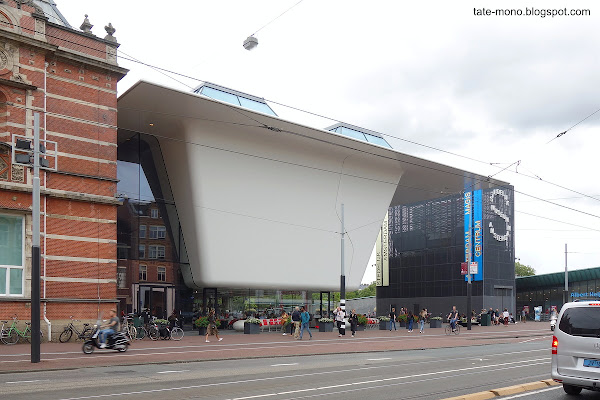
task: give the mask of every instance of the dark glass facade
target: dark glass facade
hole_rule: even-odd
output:
[[[461,263],[465,261],[464,199],[462,193],[437,199],[412,204],[391,206],[388,213],[389,251],[389,286],[377,287],[377,309],[384,314],[393,306],[398,310],[403,307],[413,311],[426,308],[435,315],[447,314],[452,305],[456,305],[460,312],[466,314],[467,284],[461,272]],[[514,313],[514,213],[512,188],[502,188],[502,196],[492,188],[482,190],[482,252],[483,266],[482,279],[472,283],[472,308],[478,312],[483,308],[507,308]],[[507,234],[508,227],[508,240],[498,240],[498,236]],[[490,231],[490,222],[495,231],[496,237]],[[508,222],[500,214],[507,218]]]

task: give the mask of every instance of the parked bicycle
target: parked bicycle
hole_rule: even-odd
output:
[[[65,327],[63,331],[59,337],[59,341],[62,343],[68,342],[71,338],[74,333],[76,334],[76,338],[84,340],[90,338],[95,330],[88,323],[84,323],[83,326],[82,331],[79,331],[73,322],[81,322],[78,320],[74,320],[72,315],[70,317],[70,321],[69,325]]]
[[[138,333],[136,327],[134,326],[132,322],[132,318],[128,317],[123,318],[123,322],[121,330],[130,340],[133,340],[137,338]]]
[[[5,325],[9,321],[2,321],[2,328],[0,334],[0,340],[7,345],[11,345],[17,343],[21,337],[28,342],[30,342],[31,336],[31,323],[26,321],[26,328],[22,331],[17,328],[18,317],[13,315],[13,321],[10,327],[6,328]],[[43,333],[40,329],[40,341],[43,337]]]

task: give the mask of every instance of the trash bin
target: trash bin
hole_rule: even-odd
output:
[[[487,314],[482,314],[481,317],[481,326],[491,326],[491,315]]]

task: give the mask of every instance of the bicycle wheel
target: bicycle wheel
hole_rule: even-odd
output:
[[[156,326],[150,326],[148,329],[148,336],[153,340],[158,340],[160,336],[160,335],[159,331]]]
[[[71,339],[73,332],[71,329],[66,329],[60,334],[59,338],[59,342],[64,343],[68,342]]]
[[[126,328],[126,334],[129,338],[130,340],[134,340],[137,336],[137,330],[134,326],[130,325]]]
[[[458,335],[460,332],[460,327],[461,327],[458,323],[456,326],[455,333],[454,331],[455,335]]]
[[[2,341],[7,345],[11,345],[17,343],[19,337],[16,331],[14,330],[10,330],[9,332],[5,331],[6,335],[2,335]]]
[[[171,339],[178,341],[182,339],[184,335],[184,333],[182,329],[176,326],[171,331]]]
[[[29,343],[31,343],[32,332],[31,331],[28,327],[23,333],[23,338]],[[43,333],[40,329],[39,336],[40,334],[40,342],[42,341],[43,337]]]
[[[146,335],[146,330],[141,326],[137,328],[137,333],[135,339],[140,340],[144,339]]]
[[[446,335],[450,335],[452,332],[451,326],[449,325],[448,324],[445,328],[445,333]]]

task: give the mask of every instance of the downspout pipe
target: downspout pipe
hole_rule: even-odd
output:
[[[44,241],[43,273],[43,298],[46,300],[46,268],[47,268],[45,255],[47,247],[46,235],[47,219],[47,198],[44,194],[44,237],[43,241]],[[50,63],[46,62],[44,72],[44,122],[44,139],[47,140],[46,127],[47,96],[47,70]],[[47,316],[47,301],[44,302],[43,311],[43,316],[44,320],[47,325],[48,329],[48,342],[51,342],[52,336],[52,325]],[[48,172],[44,171],[44,189],[46,186],[46,178]]]

